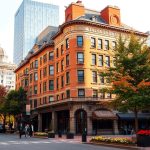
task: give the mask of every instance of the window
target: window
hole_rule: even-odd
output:
[[[49,102],[53,102],[54,101],[54,97],[53,96],[49,96]]]
[[[59,49],[57,47],[56,52],[56,56],[58,59],[59,55]]]
[[[104,84],[104,76],[100,75],[99,78],[100,76],[100,83],[103,84]]]
[[[70,48],[69,47],[69,38],[67,38],[66,41],[66,49]]]
[[[38,79],[38,73],[36,73],[38,72],[34,73],[34,81],[37,81]]]
[[[47,61],[47,55],[46,53],[43,57],[43,63],[46,63]]]
[[[64,98],[64,93],[62,93],[61,95],[62,101]]]
[[[34,94],[37,94],[37,85],[35,85],[34,88]]]
[[[61,54],[62,56],[64,52],[63,48],[63,45],[61,45]]]
[[[82,47],[83,45],[83,36],[77,36],[77,45],[78,47]]]
[[[40,65],[42,65],[42,57],[40,57]]]
[[[78,70],[78,82],[84,82],[84,70]]]
[[[85,97],[85,90],[83,89],[78,89],[78,97]]]
[[[61,86],[63,89],[64,85],[64,76],[61,76]]]
[[[38,60],[35,60],[35,68],[38,68]]]
[[[83,64],[84,62],[84,54],[82,52],[78,52],[77,55],[77,63],[79,64]]]
[[[97,83],[97,73],[98,72],[94,71],[92,73],[93,82],[96,83]]]
[[[28,86],[29,82],[28,84],[28,79],[25,79],[25,86]]]
[[[29,95],[32,96],[32,87],[30,87],[29,91]]]
[[[95,48],[96,46],[96,42],[95,38],[91,37],[91,48]]]
[[[61,60],[61,71],[65,70],[64,69],[64,60]]]
[[[66,55],[66,66],[69,66],[69,55]]]
[[[44,77],[47,76],[47,68],[45,68],[47,67],[43,68],[43,75]]]
[[[101,94],[100,92],[100,97],[101,99],[105,99],[105,93],[103,91]]]
[[[111,99],[111,93],[107,93],[106,96],[106,98]]]
[[[92,54],[92,65],[96,65],[96,54]]]
[[[34,88],[34,94],[37,94],[37,85],[35,85]]]
[[[56,70],[58,74],[59,71],[59,63],[60,62],[56,63]]]
[[[70,73],[68,72],[66,72],[66,84],[69,84],[70,82]]]
[[[66,98],[70,98],[70,90],[67,90],[66,93]]]
[[[54,75],[54,67],[55,66],[51,65],[49,67],[49,75]]]
[[[103,47],[102,43],[102,39],[98,39],[98,49],[102,49],[102,45]]]
[[[105,50],[109,50],[109,41],[107,40],[105,40]]]
[[[112,49],[115,50],[116,48],[116,42],[114,41],[112,41]]]
[[[57,78],[56,82],[56,86],[58,90],[59,88],[59,78]]]
[[[96,98],[98,97],[98,90],[93,90],[93,97]]]
[[[49,90],[54,90],[54,81],[53,80],[49,80]]]
[[[30,74],[30,84],[32,81],[32,74]]]
[[[102,67],[103,65],[103,55],[99,55],[98,58],[98,66]]]
[[[49,52],[49,60],[53,60],[54,58],[54,53],[53,52]]]
[[[110,57],[108,56],[105,57],[106,61],[106,66],[110,67]]]
[[[34,102],[34,108],[38,107],[37,106],[37,99],[35,99]]]
[[[43,84],[43,92],[46,92],[47,88],[47,85],[45,81]]]

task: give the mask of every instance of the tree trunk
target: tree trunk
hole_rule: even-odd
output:
[[[136,108],[134,109],[135,119],[135,133],[139,132],[138,131],[138,112]]]

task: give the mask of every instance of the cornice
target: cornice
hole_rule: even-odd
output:
[[[126,29],[122,27],[110,26],[111,25],[95,22],[93,22],[85,20],[71,20],[73,21],[66,22],[60,26],[59,27],[59,31],[53,36],[52,37],[53,40],[62,33],[63,33],[63,29],[68,26],[70,25],[74,25],[78,24],[81,25],[79,24],[84,25],[89,25],[97,27],[101,27],[101,28],[113,30],[126,33],[133,33],[140,36],[147,37],[149,36],[147,35],[149,34],[138,31],[129,29]]]

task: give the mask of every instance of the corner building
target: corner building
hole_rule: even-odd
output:
[[[106,108],[105,103],[113,100],[115,96],[114,94],[104,92],[100,93],[99,90],[104,87],[111,87],[109,80],[99,75],[99,72],[105,72],[109,67],[113,65],[113,55],[117,39],[120,35],[124,38],[128,37],[133,32],[139,37],[143,39],[147,38],[147,34],[135,30],[121,23],[120,11],[118,7],[108,6],[99,12],[85,8],[81,1],[77,1],[76,3],[72,3],[66,8],[65,15],[65,23],[60,26],[58,31],[50,39],[39,48],[36,44],[34,47],[34,51],[16,70],[16,86],[18,89],[21,85],[28,90],[28,102],[31,106],[31,117],[37,126],[37,131],[43,131],[46,129],[52,130],[56,132],[61,131],[63,134],[69,131],[80,135],[84,130],[89,134],[118,134],[118,118],[116,115],[115,111]]]

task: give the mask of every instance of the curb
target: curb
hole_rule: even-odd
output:
[[[123,145],[115,144],[102,143],[88,142],[84,144],[86,144],[96,145],[103,146],[111,147],[123,149],[134,150],[140,150],[141,148],[134,146]]]

